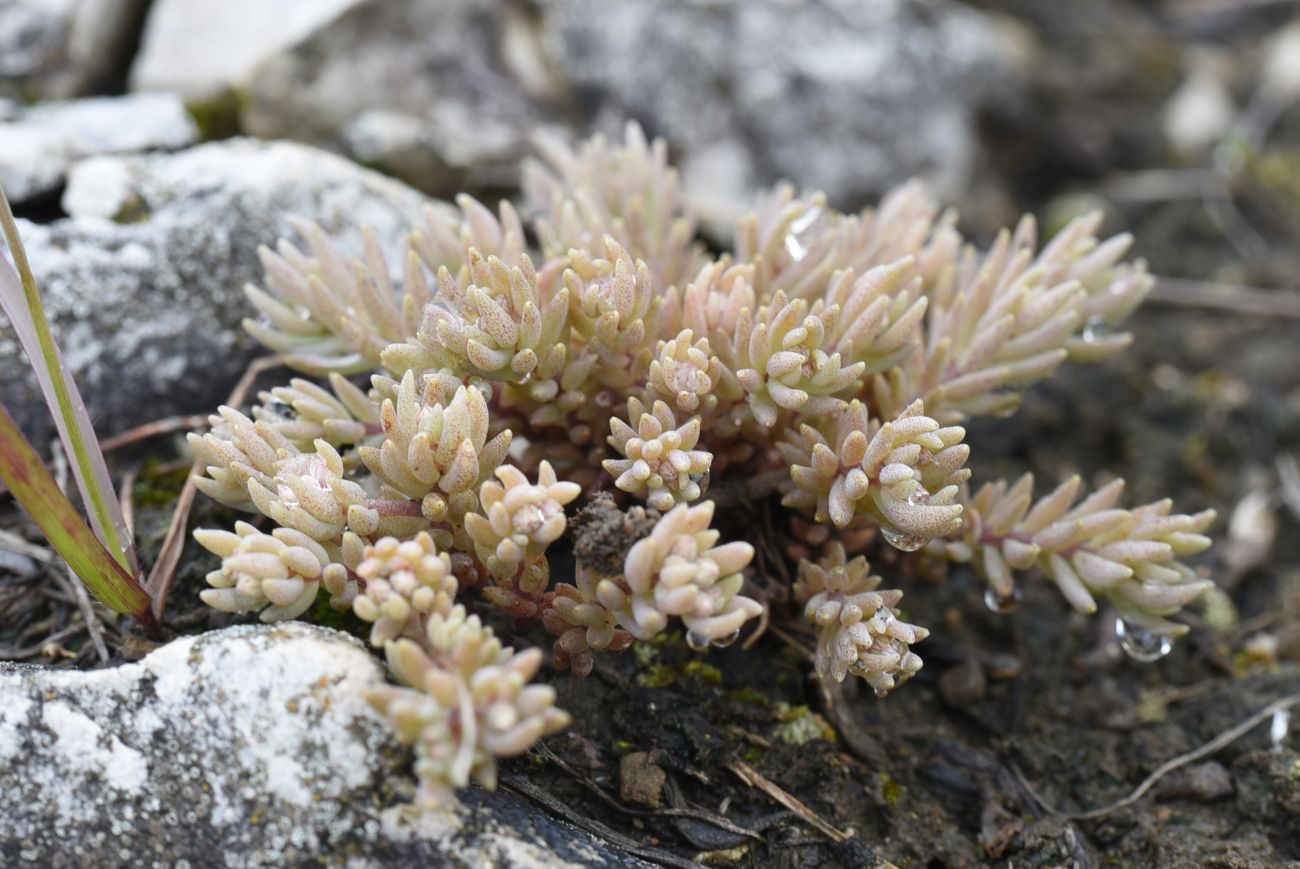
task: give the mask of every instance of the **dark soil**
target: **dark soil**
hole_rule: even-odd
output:
[[[1046,225],[1079,201],[1107,208],[1109,230],[1132,230],[1157,275],[1263,287],[1264,315],[1154,301],[1134,318],[1132,352],[1100,366],[1071,366],[1032,392],[1013,419],[976,421],[970,428],[976,482],[1033,470],[1042,491],[1076,470],[1093,484],[1116,474],[1128,479],[1130,504],[1171,496],[1182,511],[1216,507],[1218,546],[1198,562],[1226,591],[1187,613],[1194,630],[1157,664],[1137,664],[1120,654],[1109,619],[1075,615],[1047,583],[1030,577],[1018,611],[1000,616],[984,609],[978,580],[962,569],[946,573],[888,550],[870,554],[875,568],[904,590],[906,615],[934,632],[918,649],[927,665],[912,682],[882,700],[853,686],[830,691],[809,677],[808,638],[779,603],[772,627],[755,643],[697,656],[679,635],[598,659],[591,677],[551,676],[576,725],[503,769],[503,784],[580,824],[596,821],[669,860],[753,866],[1261,866],[1300,865],[1300,738],[1293,729],[1273,743],[1267,722],[1211,755],[1169,775],[1134,805],[1087,820],[1069,817],[1119,801],[1162,763],[1195,749],[1274,700],[1300,692],[1300,521],[1280,499],[1279,464],[1300,456],[1300,320],[1282,315],[1300,299],[1300,109],[1285,111],[1247,154],[1240,172],[1156,199],[1130,196],[1136,172],[1209,168],[1214,157],[1176,158],[1164,152],[1158,121],[1192,47],[1226,50],[1242,67],[1233,84],[1247,103],[1263,40],[1293,13],[1294,3],[1034,3],[1027,0],[986,0],[975,4],[1005,15],[1037,45],[1031,93],[985,119],[990,148],[969,229],[980,238],[1022,209],[1045,215]],[[5,555],[0,565],[0,657],[85,667],[98,664],[74,597],[46,565]],[[144,559],[154,557],[183,472],[126,455],[121,466],[140,468],[134,493]],[[172,597],[165,628],[170,634],[212,629],[230,621],[197,602],[210,561],[191,546]],[[1228,516],[1252,492],[1278,524],[1276,540],[1256,554],[1228,535]],[[727,519],[768,553],[781,551],[767,529],[784,529],[778,506],[764,502],[736,506]],[[152,645],[100,612],[113,658],[136,658]],[[757,785],[754,773],[806,805],[807,816],[790,810]],[[0,502],[0,527],[38,538],[7,502]],[[761,583],[778,592],[788,566],[768,554]],[[194,521],[218,511],[199,498]],[[535,631],[521,642],[548,642]]]

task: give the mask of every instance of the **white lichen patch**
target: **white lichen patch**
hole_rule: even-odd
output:
[[[363,689],[384,680],[383,668],[359,641],[340,633],[292,622],[269,627],[242,626],[170,643],[136,663],[92,673],[0,665],[0,866],[274,866],[339,861],[345,852],[359,866],[404,865],[502,866],[641,865],[621,858],[574,858],[586,837],[534,813],[516,799],[496,794],[490,807],[404,821],[396,808],[413,789],[406,760],[380,716],[362,699]]]

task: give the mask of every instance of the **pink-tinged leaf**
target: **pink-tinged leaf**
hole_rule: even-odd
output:
[[[20,505],[27,511],[52,545],[91,592],[111,609],[134,617],[143,624],[153,625],[149,598],[134,576],[126,571],[98,539],[60,488],[5,408],[0,404],[0,478]]]

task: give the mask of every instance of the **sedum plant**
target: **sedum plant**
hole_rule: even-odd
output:
[[[1128,646],[1142,652],[1186,630],[1174,617],[1209,585],[1181,560],[1206,548],[1213,514],[1177,515],[1167,501],[1125,509],[1120,481],[1085,496],[1076,477],[1035,501],[1033,479],[969,486],[967,418],[1013,413],[1025,389],[1066,362],[1103,360],[1131,342],[1120,327],[1153,285],[1142,262],[1125,262],[1128,236],[1098,240],[1098,216],[1081,217],[1041,246],[1031,217],[978,251],[913,183],[856,215],[831,210],[824,196],[777,188],[737,223],[733,254],[707,255],[664,149],[631,126],[622,145],[596,138],[575,150],[549,140],[525,172],[526,208],[538,244],[530,245],[519,210],[460,197],[457,209],[430,209],[394,262],[363,232],[360,258],[347,256],[312,223],[295,223],[301,241],[261,250],[266,280],[246,292],[258,313],[248,331],[309,377],[263,393],[248,413],[224,406],[191,442],[207,470],[197,486],[229,507],[265,516],[270,524],[195,532],[199,543],[223,559],[202,596],[211,606],[273,620],[301,616],[319,596],[367,621],[398,685],[374,689],[370,698],[416,752],[422,804],[443,804],[472,778],[491,787],[497,758],[517,754],[567,722],[548,685],[530,685],[542,655],[505,647],[495,632],[508,621],[541,624],[553,634],[553,664],[585,677],[599,656],[654,638],[679,621],[693,649],[728,645],[767,605],[746,578],[755,549],[746,539],[724,540],[709,488],[753,499],[779,495],[798,543],[795,587],[822,678],[859,677],[882,696],[919,671],[926,628],[906,622],[900,594],[872,572],[863,551],[874,542],[974,566],[998,609],[1015,597],[1015,575],[1037,569],[1084,613],[1109,603]],[[577,567],[553,583],[547,550],[572,529]]]

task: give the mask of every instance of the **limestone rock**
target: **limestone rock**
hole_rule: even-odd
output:
[[[58,341],[77,380],[101,437],[170,414],[208,412],[221,402],[259,348],[241,329],[240,321],[252,312],[242,286],[262,278],[256,248],[291,234],[284,218],[295,214],[311,218],[344,243],[359,245],[359,227],[369,225],[392,254],[429,201],[408,187],[319,150],[296,144],[232,140],[207,144],[175,154],[94,158],[75,165],[62,202],[70,217],[42,225],[20,222],[20,229]],[[27,433],[41,443],[53,428],[17,347],[0,318],[0,396]]]
[[[926,176],[940,195],[952,195],[968,181],[977,147],[972,109],[1011,82],[1006,46],[981,14],[947,0],[839,0],[794,6],[779,0],[545,0],[542,21],[547,56],[590,114],[638,118],[678,150],[685,180],[708,179],[707,196],[744,196],[752,186],[787,177],[800,186],[824,190],[839,203],[856,203],[912,175]],[[724,174],[733,190],[715,189]]]
[[[37,97],[64,98],[96,92],[115,85],[124,67],[149,0],[0,0],[0,95],[28,99]]]
[[[589,836],[547,817],[510,794],[469,791],[460,810],[414,816],[402,806],[411,789],[409,754],[394,743],[387,726],[360,696],[361,689],[384,678],[379,662],[359,641],[338,632],[298,623],[271,626],[241,626],[172,642],[135,663],[89,673],[0,664],[0,858],[2,865],[114,867],[341,865],[356,867],[408,865],[532,867],[645,865],[609,852]]]
[[[309,36],[265,61],[251,76],[241,120],[246,131],[257,136],[291,138],[330,146],[430,191],[448,195],[468,186],[509,186],[516,178],[518,158],[527,151],[529,134],[543,120],[542,102],[555,88],[541,60],[535,34],[514,4],[499,0],[444,0],[434,3],[411,0],[364,0]]]
[[[131,70],[130,83],[132,90],[174,90],[191,100],[208,99],[230,88],[242,88],[253,68],[262,60],[295,43],[357,2],[357,0],[278,0],[273,4],[262,0],[157,0],[150,10],[139,53]]]
[[[196,127],[178,97],[168,94],[149,94],[41,103],[29,109],[19,111],[0,125],[0,181],[11,201],[17,203],[54,191],[63,184],[68,170],[74,162],[89,156],[153,150],[173,150],[192,144],[197,136]]]

